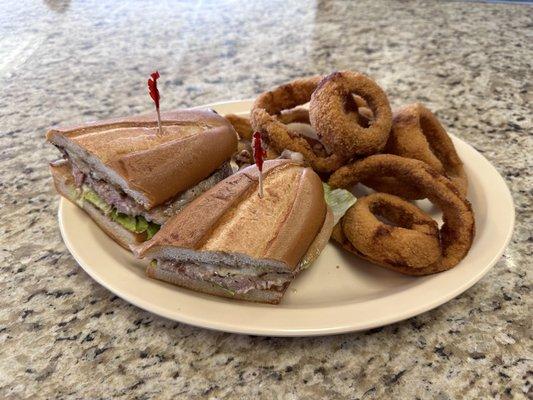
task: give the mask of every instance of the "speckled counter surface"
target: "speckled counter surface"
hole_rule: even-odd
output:
[[[143,5],[110,1],[80,2],[37,1],[3,1],[0,7],[0,398],[232,398],[335,399],[424,398],[524,398],[532,396],[531,286],[531,153],[531,77],[533,7],[522,5],[442,2],[422,7],[420,3],[404,2],[267,1],[261,2],[213,1]],[[457,298],[432,311],[406,321],[371,331],[330,337],[284,339],[252,337],[208,331],[165,320],[130,305],[97,284],[78,267],[61,240],[56,218],[58,204],[46,166],[58,153],[42,141],[46,129],[52,125],[130,114],[152,110],[145,86],[147,74],[156,67],[163,75],[160,86],[165,107],[188,106],[229,99],[250,98],[263,90],[294,77],[340,69],[356,69],[372,75],[387,91],[394,107],[418,99],[434,110],[451,132],[469,142],[498,168],[512,191],[518,218],[513,239],[501,260],[478,284]]]

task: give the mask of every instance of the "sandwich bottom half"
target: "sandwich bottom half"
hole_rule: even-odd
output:
[[[257,272],[252,269],[245,270],[231,267],[226,268],[216,265],[187,263],[187,262],[180,263],[166,260],[153,260],[147,268],[147,276],[199,292],[234,299],[263,303],[278,304],[294,277],[292,273],[273,273]]]

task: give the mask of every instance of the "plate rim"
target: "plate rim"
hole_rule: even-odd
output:
[[[208,320],[176,311],[170,313],[164,308],[157,304],[148,302],[136,296],[122,291],[101,277],[81,256],[69,238],[64,219],[65,210],[67,206],[76,207],[60,196],[58,212],[58,220],[62,237],[67,248],[77,262],[88,275],[102,286],[124,300],[142,309],[171,320],[208,329],[234,333],[267,336],[321,336],[366,330],[398,322],[426,312],[448,302],[471,287],[481,279],[500,259],[511,239],[514,231],[516,212],[512,195],[503,177],[489,161],[471,145],[451,134],[449,135],[483,159],[497,176],[501,187],[506,188],[502,193],[502,197],[508,205],[511,216],[505,236],[498,249],[487,264],[475,274],[458,286],[442,295],[420,305],[406,310],[393,316],[387,315],[380,318],[376,318],[366,323],[354,321],[329,327],[301,328],[258,327],[248,324],[239,324]],[[233,113],[246,113],[251,107],[253,100],[248,99],[216,102],[193,108],[234,108]],[[295,309],[261,305],[274,310],[282,310],[290,312]],[[313,309],[327,308],[318,306]],[[378,299],[365,302],[366,303],[380,300]],[[340,306],[345,308],[351,304]],[[236,305],[243,305],[239,301]]]

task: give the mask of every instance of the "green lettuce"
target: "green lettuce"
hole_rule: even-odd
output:
[[[82,196],[83,200],[87,201],[94,205],[96,208],[100,209],[103,213],[107,215],[108,214],[112,211],[113,207],[106,203],[96,192],[91,189],[84,187]]]
[[[352,193],[347,190],[343,189],[332,189],[327,183],[323,183],[325,200],[326,202],[332,210],[334,218],[334,224],[337,224],[340,219],[344,216],[348,209],[356,203],[357,199]]]
[[[110,215],[112,220],[118,223],[131,232],[140,233],[147,232],[147,240],[152,238],[155,234],[160,229],[160,225],[156,224],[152,222],[148,222],[143,216],[137,216],[137,217],[125,215],[114,210]]]
[[[160,229],[160,225],[150,222],[152,223],[149,223],[146,233],[147,231],[147,240],[151,239],[159,230]]]
[[[144,217],[140,216],[136,218],[136,224],[135,231],[138,232],[143,232],[147,231],[148,227],[149,227],[149,223]]]
[[[343,189],[336,189],[332,190],[329,184],[323,183],[325,201],[332,210],[335,226],[351,206],[356,203],[357,199],[351,192]],[[306,254],[300,261],[296,270],[302,270],[307,269],[320,254],[321,249],[317,249],[309,254]]]
[[[160,225],[148,221],[142,216],[131,216],[118,212],[115,208],[108,204],[93,190],[87,187],[84,187],[82,197],[83,201],[88,201],[100,210],[106,215],[110,217],[113,221],[118,223],[126,229],[135,233],[141,233],[146,232],[147,240],[152,238],[157,233],[160,228]]]
[[[138,231],[137,226],[137,218],[135,217],[120,213],[115,210],[113,210],[113,211],[110,215],[111,219],[114,221],[118,223],[131,232],[139,233],[143,232]]]

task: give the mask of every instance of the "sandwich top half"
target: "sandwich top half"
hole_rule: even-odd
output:
[[[109,120],[81,126],[63,129],[53,129],[47,133],[47,139],[66,154],[70,162],[84,173],[90,172],[118,186],[146,208],[150,209],[170,199],[208,176],[222,165],[236,151],[237,137],[230,123],[211,110],[180,110],[162,114],[163,135],[159,134],[155,117],[151,115]]]

